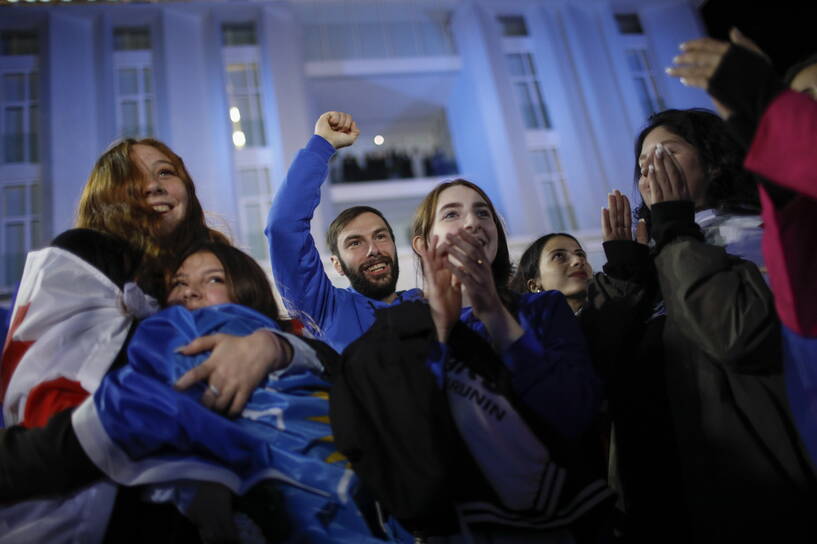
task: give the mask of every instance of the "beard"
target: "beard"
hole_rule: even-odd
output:
[[[340,260],[341,267],[344,273],[349,280],[353,289],[364,296],[377,300],[381,300],[389,296],[395,292],[399,273],[399,267],[398,262],[385,255],[368,260],[364,263],[356,270],[349,268],[343,260]],[[389,275],[382,278],[378,281],[372,281],[366,278],[365,273],[363,269],[371,265],[374,262],[382,262],[388,264],[391,271]]]

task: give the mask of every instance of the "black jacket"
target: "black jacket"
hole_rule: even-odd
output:
[[[618,437],[625,452],[659,445],[656,456],[664,458],[676,444],[678,454],[666,456],[666,475],[671,476],[679,463],[682,486],[676,489],[678,478],[666,480],[667,490],[655,499],[665,499],[676,493],[683,497],[677,522],[689,529],[693,542],[730,542],[745,541],[814,542],[817,538],[817,480],[791,421],[785,395],[779,325],[769,289],[756,266],[703,241],[703,237],[694,222],[692,203],[672,202],[653,205],[653,236],[658,242],[651,262],[646,262],[647,272],[630,278],[639,283],[618,294],[631,297],[659,288],[666,315],[654,367],[649,367],[641,344],[634,345],[634,356],[645,372],[630,388],[619,379],[610,395],[614,417],[657,419],[655,432],[640,437],[633,433]],[[616,414],[614,398],[626,403],[627,394],[642,390],[655,397],[655,406]],[[611,375],[627,372],[627,357],[618,359]],[[636,482],[644,484],[650,476],[636,472]],[[676,525],[663,529],[673,535]],[[655,338],[654,331],[641,338]]]

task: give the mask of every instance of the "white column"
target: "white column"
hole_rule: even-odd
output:
[[[264,6],[261,11],[260,28],[260,41],[262,64],[262,83],[268,135],[273,152],[272,177],[276,187],[280,184],[297,152],[304,147],[312,134],[315,121],[320,112],[312,112],[309,106],[308,85],[305,74],[302,30],[291,8],[283,5]],[[334,217],[333,208],[327,188],[328,180],[323,187],[321,203],[316,210],[311,224],[312,234],[319,251],[325,252],[325,235],[329,224]]]
[[[186,6],[164,8],[161,27],[162,43],[154,63],[157,74],[157,89],[161,87],[157,102],[163,104],[158,111],[166,120],[159,124],[162,139],[183,159],[195,183],[198,196],[213,225],[219,229],[224,222],[235,237],[238,232],[236,196],[233,182],[232,149],[221,48],[220,28],[206,10],[188,10]]]
[[[455,13],[452,26],[462,63],[461,75],[448,107],[452,136],[461,172],[485,189],[504,217],[511,235],[535,235],[541,228],[541,211],[532,195],[532,172],[524,137],[525,132],[513,97],[497,24],[493,17],[477,4],[470,2],[462,5]]]
[[[43,219],[47,219],[50,204],[51,225],[44,224],[43,237],[47,239],[73,226],[76,207],[83,187],[98,156],[102,151],[98,135],[99,95],[107,91],[98,84],[95,66],[95,18],[86,12],[72,12],[54,9],[48,17],[48,39],[40,42],[48,45],[41,56],[43,124],[45,131],[42,135],[43,151],[41,158],[45,178],[51,184],[43,183],[44,197]]]

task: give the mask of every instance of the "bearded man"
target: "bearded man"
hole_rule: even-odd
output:
[[[344,210],[331,223],[327,236],[327,244],[331,252],[331,260],[337,272],[349,279],[351,287],[344,289],[334,287],[325,273],[321,259],[310,232],[310,224],[315,209],[320,201],[320,188],[327,175],[329,160],[336,150],[354,144],[360,132],[351,115],[339,112],[326,112],[317,119],[314,134],[303,150],[299,151],[273,201],[265,232],[269,243],[273,274],[287,309],[302,320],[313,334],[340,352],[373,324],[375,310],[405,301],[422,299],[422,290],[416,289],[396,293],[399,270],[393,230],[380,211],[367,206],[358,206]]]

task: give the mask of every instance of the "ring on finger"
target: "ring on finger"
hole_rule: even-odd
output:
[[[478,265],[483,265],[484,263],[484,261],[483,260],[478,258],[476,262],[477,262]]]
[[[218,388],[211,384],[208,384],[208,389],[214,396],[218,397],[220,393],[220,391]]]

